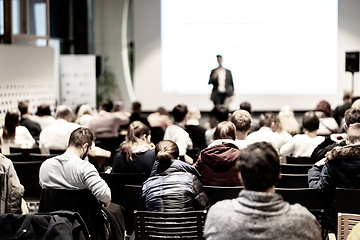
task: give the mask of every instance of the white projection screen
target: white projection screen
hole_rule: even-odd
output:
[[[210,71],[217,67],[216,54],[223,55],[223,66],[231,70],[235,87],[235,96],[229,107],[233,110],[237,109],[241,101],[249,101],[255,110],[278,110],[284,105],[289,105],[296,110],[304,110],[313,109],[319,101],[325,99],[333,103],[338,103],[343,89],[339,90],[338,77],[338,0],[181,0],[134,0],[134,46],[135,58],[134,87],[136,99],[141,102],[145,111],[152,111],[163,105],[169,111],[178,103],[184,103],[208,112],[213,106],[210,97],[212,86],[208,84]]]

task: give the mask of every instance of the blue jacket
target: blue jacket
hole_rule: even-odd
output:
[[[207,205],[208,199],[202,188],[202,185],[199,179],[200,175],[194,167],[179,160],[172,160],[168,162],[163,162],[155,161],[150,177],[143,184],[140,203],[140,209],[144,209],[150,211],[166,212],[167,211],[190,211],[204,209]]]

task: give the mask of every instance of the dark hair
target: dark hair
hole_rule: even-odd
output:
[[[356,123],[360,123],[360,109],[352,107],[345,111],[344,115],[345,121],[345,122],[349,128],[351,124]]]
[[[266,126],[264,127],[270,127],[273,122],[275,122],[275,124],[278,120],[277,114],[272,112],[268,112],[264,113],[260,115],[260,119],[259,123],[260,127]]]
[[[160,115],[167,115],[168,117],[169,114],[164,107],[159,107],[157,110],[158,113],[160,113]]]
[[[314,111],[318,111],[322,112],[327,116],[325,117],[330,117],[332,116],[332,112],[331,108],[330,103],[324,100],[323,100],[319,102],[314,110]]]
[[[179,149],[176,143],[170,140],[164,140],[162,141],[161,141],[156,145],[155,150],[156,160],[159,161],[169,161],[172,159],[177,159],[179,156]]]
[[[216,118],[219,122],[227,121],[229,117],[229,112],[228,108],[224,105],[219,104],[215,106],[210,113],[210,116],[212,116]]]
[[[235,126],[237,131],[245,132],[249,130],[251,126],[251,116],[249,112],[245,110],[238,110],[234,112],[231,117],[231,121]]]
[[[231,122],[227,121],[223,121],[217,125],[215,131],[213,135],[213,139],[215,140],[220,139],[230,139],[235,140],[236,138],[236,130],[235,125]]]
[[[242,102],[240,105],[240,108],[241,110],[245,110],[249,112],[251,115],[252,113],[252,108],[250,103],[245,101],[246,102]]]
[[[310,132],[314,131],[315,130],[319,129],[319,125],[320,123],[319,119],[315,113],[316,112],[310,111],[309,111],[305,113],[302,120],[302,124],[303,128]]]
[[[111,112],[113,108],[113,103],[112,101],[108,99],[104,99],[102,102],[101,106],[102,108],[102,110],[109,112]]]
[[[175,122],[181,122],[185,117],[188,112],[188,109],[186,105],[182,104],[179,104],[174,107],[172,112],[174,119]]]
[[[28,111],[29,103],[30,102],[26,100],[24,101],[20,101],[18,104],[18,108],[20,112],[21,115],[23,115],[27,113]]]
[[[350,125],[347,131],[347,139],[351,142],[349,143],[354,144],[360,142],[360,123],[354,123]]]
[[[216,55],[217,58],[222,58],[222,55]]]
[[[278,152],[276,150],[270,143],[264,142],[258,142],[248,146],[248,147],[242,150],[238,160],[236,166],[240,171],[245,189],[256,191],[264,191],[272,187],[277,185],[279,181],[280,169],[280,164]]]
[[[141,103],[137,101],[136,101],[132,103],[132,111],[138,113],[142,112],[141,111]]]
[[[146,125],[139,121],[133,121],[129,126],[127,130],[127,134],[125,138],[125,145],[124,145],[126,153],[126,160],[130,162],[131,160],[132,162],[132,156],[133,152],[132,149],[135,143],[137,143],[141,137],[142,137],[145,133],[146,137],[151,134],[149,127],[146,126]]]
[[[41,116],[51,116],[51,114],[50,105],[48,104],[40,104],[42,105],[38,106],[37,110],[36,115]]]
[[[8,139],[13,139],[15,136],[15,130],[18,125],[19,127],[19,115],[18,110],[14,109],[9,109],[6,114],[5,116],[5,120],[3,128],[3,133],[2,135],[3,139],[7,140]]]
[[[92,146],[92,144],[95,139],[94,133],[87,128],[83,127],[79,127],[72,132],[69,138],[68,146],[77,147],[75,148],[80,148],[86,143],[88,143],[89,146]]]

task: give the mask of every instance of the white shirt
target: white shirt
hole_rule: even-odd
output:
[[[312,138],[305,134],[298,134],[293,137],[289,142],[283,145],[280,149],[280,154],[281,154],[283,158],[292,154],[293,157],[310,157],[313,151],[319,144],[323,142],[325,138],[322,136],[318,136],[314,138]]]
[[[183,128],[178,125],[174,124],[166,128],[164,135],[164,140],[171,140],[175,142],[178,146],[179,150],[179,154],[180,156],[184,156],[186,154],[186,150],[188,149],[192,149],[192,141],[189,136],[189,135]]]
[[[226,86],[225,82],[226,78],[226,70],[223,68],[219,69],[217,69],[218,77],[218,91],[221,93],[225,93],[226,91],[225,84]]]
[[[241,150],[245,149],[247,146],[253,143],[254,143],[254,142],[247,140],[242,140],[236,139],[235,142],[236,144],[239,148]]]
[[[65,155],[61,155],[49,159],[43,162],[40,168],[39,173],[39,178],[40,184],[42,188],[73,190],[89,189],[94,196],[100,201],[107,203],[111,200],[111,191],[105,181],[100,177],[98,172],[94,166],[90,163],[78,157],[67,156]]]
[[[263,141],[271,143],[276,149],[280,149],[281,146],[285,143],[283,137],[282,137],[278,134],[272,131],[270,128],[266,127],[262,127],[257,131],[252,133],[247,136],[246,140],[254,142],[259,142]]]
[[[30,118],[30,120],[37,122],[40,126],[42,130],[46,127],[54,123],[55,119],[54,117],[50,116],[39,116],[35,115],[35,116],[32,115],[28,118]]]
[[[78,124],[69,122],[63,119],[57,119],[53,124],[43,129],[40,134],[39,139],[39,146],[42,154],[49,154],[51,149],[65,150],[68,146],[69,137],[74,130],[80,127]]]
[[[10,147],[25,148],[32,148],[35,142],[35,141],[26,127],[22,126],[17,126],[15,129],[15,135],[14,139],[10,139],[4,140],[2,136],[3,134],[3,129],[0,129],[1,148],[1,152],[4,154],[10,154]]]

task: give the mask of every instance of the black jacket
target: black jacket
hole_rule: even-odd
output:
[[[162,162],[156,161],[154,164],[151,175],[143,184],[140,202],[140,209],[145,210],[162,212],[173,211],[188,211],[204,209],[208,203],[208,199],[202,188],[202,185],[199,179],[200,175],[194,167],[179,160],[173,160],[168,162]]]
[[[317,146],[314,150],[311,156],[311,159],[315,162],[316,162],[324,158],[327,152],[331,151],[333,148],[337,147],[341,147],[346,145],[346,144],[345,140],[340,142],[339,144],[336,143],[331,140],[330,136],[326,136],[324,141]]]
[[[57,211],[57,212],[38,214],[27,214],[23,215],[19,214],[0,214],[0,239],[17,239],[21,240],[32,239],[55,240],[82,240],[89,239],[89,234],[85,224],[78,213],[66,211]]]

